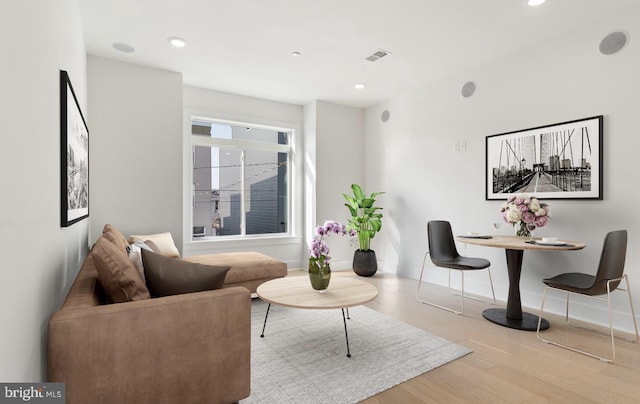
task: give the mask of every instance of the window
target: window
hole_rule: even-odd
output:
[[[192,197],[192,239],[202,240],[225,236],[247,236],[281,234],[289,234],[290,178],[290,138],[292,131],[260,127],[256,125],[223,122],[202,118],[191,118],[192,167],[193,178]]]

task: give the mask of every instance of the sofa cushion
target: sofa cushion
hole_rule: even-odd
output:
[[[125,236],[118,230],[110,224],[106,224],[103,229],[103,234],[107,239],[120,248],[124,251],[126,251],[129,244]]]
[[[192,263],[158,254],[147,250],[141,250],[145,275],[148,287],[151,294],[155,297],[189,293],[223,288],[225,278],[230,266],[217,266]]]
[[[145,283],[132,262],[129,259],[126,252],[111,242],[105,237],[100,237],[95,244],[90,254],[96,267],[98,274],[98,278],[109,300],[116,303],[139,300],[149,299],[150,295]]]
[[[137,239],[145,243],[149,241],[153,243],[152,249],[156,252],[162,255],[169,257],[179,258],[180,254],[172,238],[171,233],[167,232],[160,233],[145,235],[131,235],[129,242],[132,243]]]
[[[231,267],[225,282],[227,286],[235,284],[241,284],[245,282],[260,279],[266,280],[287,276],[287,264],[284,262],[269,256],[256,252],[233,252],[231,253],[221,253],[198,255],[185,258],[182,260],[186,261],[209,265],[227,265]]]

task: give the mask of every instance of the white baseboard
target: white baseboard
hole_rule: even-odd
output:
[[[572,295],[570,300],[569,318],[593,324],[609,328],[607,303],[582,296]],[[613,291],[612,296],[612,307],[613,329],[627,333],[635,333],[627,293],[623,291]],[[467,275],[465,277],[465,292],[491,299],[491,290],[488,281],[488,275],[479,273],[472,278]],[[545,313],[551,313],[565,317],[566,294],[558,291],[548,291],[545,305]],[[524,310],[538,316],[542,301],[543,287],[539,292],[521,291],[521,301]],[[447,269],[425,268],[423,282],[431,283],[446,287],[448,283]],[[508,287],[504,285],[498,285],[494,283],[496,299],[505,302],[508,295]],[[460,289],[460,274],[452,270],[452,288]]]

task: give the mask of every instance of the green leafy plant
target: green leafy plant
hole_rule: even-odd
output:
[[[352,183],[351,188],[353,192],[353,196],[342,194],[346,201],[345,205],[349,210],[352,217],[348,222],[347,229],[353,230],[357,233],[359,244],[359,249],[364,251],[370,250],[370,241],[382,227],[382,213],[378,212],[383,208],[374,206],[376,197],[385,192],[378,192],[372,193],[369,197],[365,194],[360,186]]]

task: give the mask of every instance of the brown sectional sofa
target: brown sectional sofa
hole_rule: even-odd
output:
[[[221,253],[195,256],[183,258],[184,261],[217,266],[229,266],[231,267],[226,276],[224,287],[242,286],[247,288],[251,293],[255,293],[258,286],[266,281],[286,276],[287,272],[287,267],[286,263],[260,253],[254,252],[241,252],[237,253]]]
[[[216,254],[186,258],[187,261],[231,266],[222,289],[162,297],[116,304],[105,304],[105,296],[99,281],[95,264],[91,252],[81,268],[60,310],[54,313],[49,321],[48,338],[48,381],[65,383],[67,403],[137,403],[232,403],[250,395],[250,325],[251,311],[250,294],[261,282],[286,275],[286,264],[258,253]]]

